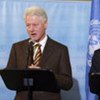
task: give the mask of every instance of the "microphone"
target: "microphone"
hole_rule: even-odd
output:
[[[25,74],[26,78],[24,80],[24,86],[25,84],[28,88],[28,98],[29,100],[33,100],[31,88],[30,89],[31,84],[31,80],[34,80],[30,78],[28,78],[28,73],[27,72],[28,66],[30,66],[33,62],[33,53],[34,55],[33,46],[34,44],[31,39],[28,41],[28,50],[27,63],[27,68],[26,66]]]
[[[32,40],[33,39],[29,39],[29,41],[28,41],[30,46],[32,46],[32,48],[34,44]]]
[[[28,42],[28,53],[27,62],[27,66],[30,66],[33,62],[33,53],[34,55],[33,46],[34,44],[32,40],[30,39]]]

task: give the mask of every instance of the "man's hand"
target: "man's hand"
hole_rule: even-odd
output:
[[[38,66],[36,66],[32,64],[30,65],[32,66],[28,66],[28,68],[33,69],[40,69],[40,67]]]

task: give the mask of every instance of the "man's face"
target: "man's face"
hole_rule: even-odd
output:
[[[26,28],[28,32],[29,36],[33,41],[38,42],[42,40],[45,36],[45,31],[47,27],[47,22],[44,22],[41,17],[37,16],[26,16],[25,20],[26,26]]]

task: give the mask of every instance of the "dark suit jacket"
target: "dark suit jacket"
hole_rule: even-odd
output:
[[[92,65],[90,69],[89,76],[89,81],[90,91],[96,94],[100,95],[100,88],[98,88],[98,85],[100,87],[100,83],[96,82],[97,81],[99,80],[97,78],[96,80],[92,77],[93,73],[98,73],[99,72],[100,74],[100,49],[99,49],[95,51],[93,56],[92,59]],[[100,78],[99,77],[99,79],[100,79]]]
[[[100,72],[100,49],[99,49],[95,51],[92,59],[92,65],[90,71],[90,73],[95,72]]]
[[[61,88],[59,89],[69,90],[72,86],[73,82],[72,81],[72,75],[70,61],[67,47],[66,47],[63,45],[53,40],[48,37],[48,39],[42,55],[42,57],[39,65],[42,69],[43,68],[51,69],[54,73],[55,74],[58,85]],[[9,60],[7,66],[7,68],[12,68],[25,69],[25,68],[27,65],[27,58],[28,54],[27,56],[28,44],[28,39],[26,40],[24,40],[20,42],[13,44],[11,51]],[[35,100],[60,100],[60,90],[59,93],[52,93],[41,91],[38,92],[34,91],[33,98]],[[14,100],[28,100],[27,97],[27,91],[23,91],[21,92],[17,92],[16,97],[16,99]]]

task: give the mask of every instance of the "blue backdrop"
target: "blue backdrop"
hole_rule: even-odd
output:
[[[0,3],[0,68],[5,68],[7,63],[11,47],[12,43],[22,40],[28,37],[25,27],[24,21],[23,18],[23,13],[25,8],[34,5],[38,5],[44,8],[46,11],[48,15],[49,19],[49,23],[47,31],[47,34],[54,39],[68,46],[69,50],[71,64],[72,66],[72,70],[74,82],[73,88],[69,91],[63,91],[63,89],[61,93],[62,97],[62,100],[86,100],[85,85],[85,80],[86,62],[87,46],[88,42],[89,26],[90,14],[90,10],[91,2],[74,2],[56,1],[58,0],[53,1],[35,0],[37,1],[29,0],[1,0]],[[0,100],[13,100],[15,93],[15,91],[12,91],[6,88],[5,84],[3,82],[2,78],[0,78]]]

